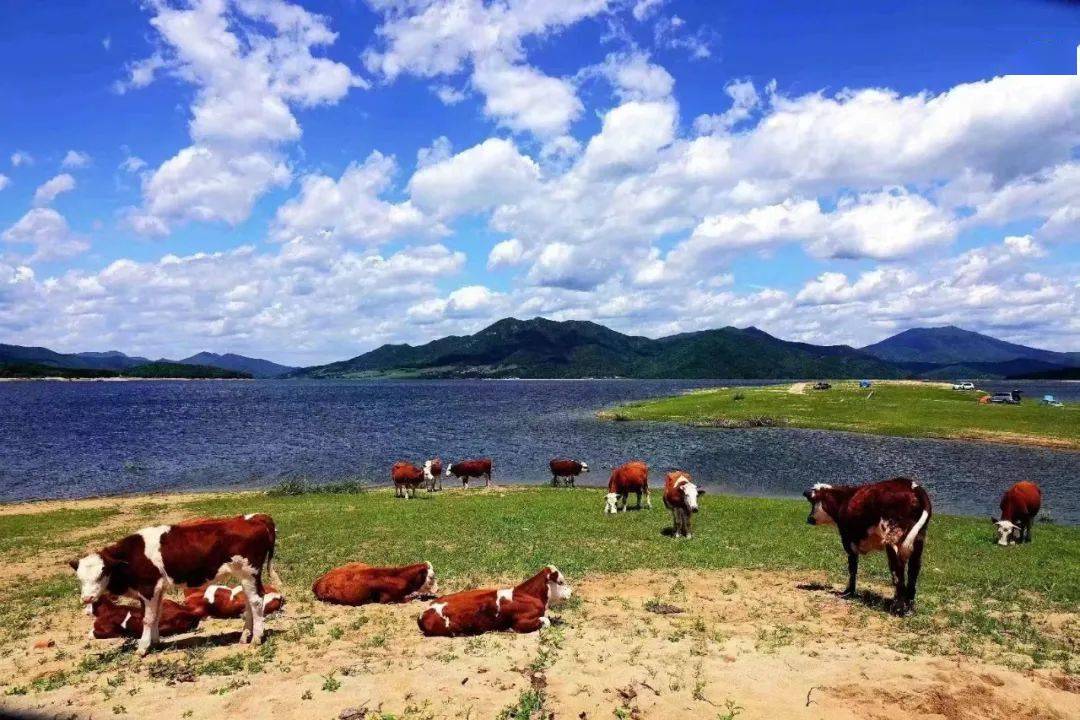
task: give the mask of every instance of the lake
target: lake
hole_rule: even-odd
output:
[[[67,498],[148,491],[269,487],[287,478],[302,477],[317,481],[355,479],[384,484],[395,459],[421,460],[436,454],[447,460],[484,455],[493,457],[497,482],[548,483],[547,460],[556,455],[586,460],[594,470],[581,484],[605,484],[610,466],[632,458],[646,459],[657,473],[677,466],[688,470],[713,491],[780,497],[797,496],[813,482],[861,483],[905,473],[926,483],[939,511],[970,514],[996,513],[999,494],[1016,479],[1034,479],[1044,488],[1046,512],[1058,522],[1080,523],[1080,453],[979,443],[881,437],[796,429],[721,430],[662,424],[599,422],[594,411],[620,402],[711,386],[762,384],[758,381],[579,380],[573,381],[278,381],[0,382],[0,500]],[[1067,401],[1080,401],[1080,383],[1008,382],[987,384],[987,390],[1021,387],[1029,399],[1051,393]]]

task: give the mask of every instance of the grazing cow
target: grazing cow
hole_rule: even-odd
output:
[[[438,490],[442,491],[442,473],[443,471],[441,459],[437,457],[424,462],[423,470],[425,479],[428,483],[428,492],[436,492],[436,484],[438,484]]]
[[[395,496],[408,499],[410,488],[415,498],[416,489],[423,484],[425,477],[424,471],[411,463],[403,461],[398,461],[392,467],[391,476],[395,489]]]
[[[216,583],[185,589],[185,605],[202,616],[223,619],[240,618],[247,607],[247,599],[241,585],[230,587]],[[285,603],[283,596],[271,585],[264,585],[263,608],[264,617],[281,609]]]
[[[548,463],[552,474],[552,486],[558,487],[559,482],[559,478],[565,478],[565,484],[571,487],[575,485],[576,478],[580,473],[589,473],[589,468],[586,463],[570,459],[553,459]]]
[[[637,510],[642,509],[642,494],[644,494],[646,508],[651,509],[651,500],[648,485],[648,465],[641,461],[632,461],[618,467],[614,468],[609,479],[604,514],[613,514],[626,511],[629,493],[635,493],[637,497]]]
[[[158,640],[161,604],[165,593],[173,584],[184,587],[198,586],[229,574],[239,579],[246,596],[245,626],[240,642],[261,643],[264,632],[264,602],[263,571],[270,573],[276,535],[274,521],[264,513],[231,518],[198,520],[146,528],[71,563],[80,581],[82,602],[89,606],[106,592],[141,599],[144,609],[144,626],[137,650],[144,656]]]
[[[890,609],[895,614],[904,615],[913,610],[917,583],[928,525],[932,512],[930,499],[925,490],[916,482],[906,478],[895,478],[886,481],[855,487],[818,484],[803,494],[813,506],[806,522],[812,525],[837,524],[843,547],[848,556],[849,582],[842,596],[851,597],[855,595],[859,555],[885,548],[896,592]]]
[[[461,479],[463,487],[467,489],[470,478],[485,478],[485,486],[489,486],[491,482],[492,470],[492,462],[490,458],[480,458],[461,461],[448,466],[445,475],[446,477],[455,476]]]
[[[105,595],[92,603],[91,608],[94,620],[90,636],[96,639],[127,637],[140,637],[144,629],[144,612],[141,606],[118,604],[112,596]],[[203,616],[194,610],[169,599],[162,600],[158,626],[160,634],[165,636],[189,632],[196,628]]]
[[[373,603],[400,603],[437,593],[437,582],[434,569],[429,561],[400,567],[372,567],[363,563],[354,563],[333,569],[317,579],[311,589],[318,600],[330,603],[355,606]]]
[[[1005,492],[1000,502],[1001,518],[997,519],[991,517],[999,536],[997,544],[1005,547],[1011,543],[1031,542],[1032,537],[1031,531],[1033,522],[1041,507],[1041,491],[1035,483],[1028,481],[1019,481]]]
[[[511,630],[521,633],[534,631],[550,625],[547,613],[550,602],[564,600],[570,597],[571,589],[560,572],[553,566],[548,566],[531,578],[513,588],[470,590],[436,598],[418,619],[418,625],[425,636],[439,636],[477,635],[485,632]]]
[[[698,496],[704,494],[705,490],[700,490],[692,480],[690,475],[683,471],[675,471],[667,473],[663,497],[664,504],[673,514],[673,537],[679,537],[692,538],[690,523],[690,514],[698,512]]]

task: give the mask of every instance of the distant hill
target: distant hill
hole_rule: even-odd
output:
[[[886,361],[929,363],[948,365],[978,363],[998,363],[1016,360],[1032,360],[1064,367],[1080,365],[1080,353],[1067,353],[1044,350],[1007,342],[989,336],[952,326],[931,328],[915,328],[904,331],[879,342],[862,348],[865,352]]]
[[[183,364],[209,366],[246,373],[256,378],[273,378],[280,377],[297,369],[296,368],[282,365],[266,360],[247,357],[231,353],[221,354],[206,352],[201,352],[176,362]]]
[[[121,370],[150,362],[147,358],[128,356],[118,351],[100,352],[88,352],[68,354],[58,353],[43,347],[30,347],[14,345],[0,344],[0,363],[29,363],[52,367],[61,367],[75,369]]]
[[[1027,373],[1010,376],[1009,379],[1053,380],[1080,380],[1080,367],[1068,367]]]
[[[62,367],[26,362],[0,362],[0,378],[14,378],[29,379],[58,377],[72,379],[105,378],[180,379],[251,379],[251,374],[214,367],[161,361],[144,363],[122,370]]]
[[[471,377],[574,378],[589,377],[682,378],[901,377],[904,370],[847,346],[821,346],[783,341],[755,328],[739,329],[733,327],[682,334],[659,339],[625,335],[595,323],[583,321],[520,320],[508,317],[470,336],[448,336],[423,345],[386,345],[349,360],[298,370],[291,377],[337,378],[344,377],[416,377],[439,378]]]
[[[168,379],[172,378],[185,379],[251,379],[252,375],[246,372],[242,372],[210,366],[164,361],[156,361],[136,366],[122,373],[130,377]]]

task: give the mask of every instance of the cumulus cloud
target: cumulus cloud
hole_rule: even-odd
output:
[[[10,159],[11,165],[16,168],[23,166],[34,165],[34,157],[27,152],[22,150],[17,150],[11,154]]]
[[[670,96],[674,87],[674,78],[662,66],[651,63],[647,54],[635,51],[624,53],[612,53],[595,70],[610,82],[619,98],[624,101],[629,100],[647,101],[662,100]]]
[[[66,258],[81,254],[89,248],[89,243],[79,235],[71,231],[65,218],[54,209],[38,207],[30,210],[14,224],[5,230],[1,236],[5,243],[20,245],[30,245],[33,249],[32,254],[24,260],[29,263]]]
[[[10,182],[10,178],[4,174],[0,173],[0,191],[4,190],[5,188],[9,186]]]
[[[50,204],[59,195],[72,190],[76,187],[76,182],[73,176],[67,173],[63,173],[52,178],[41,185],[36,189],[33,200],[34,204],[38,206]]]
[[[457,320],[480,318],[490,318],[501,306],[502,295],[484,286],[474,285],[456,289],[444,298],[434,298],[415,304],[408,309],[407,314],[410,319],[419,324],[430,324],[452,319]]]
[[[511,141],[493,138],[438,162],[426,164],[415,172],[409,183],[410,195],[419,207],[443,216],[452,216],[491,208],[497,205],[514,201],[535,187],[541,172],[534,161],[520,153]]]
[[[518,265],[523,259],[524,255],[524,247],[520,241],[514,238],[502,241],[494,245],[488,255],[487,269],[495,269],[499,267]]]
[[[61,162],[61,167],[67,169],[77,169],[85,167],[90,164],[91,158],[87,153],[75,150],[68,150]]]

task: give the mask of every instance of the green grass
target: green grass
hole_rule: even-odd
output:
[[[117,510],[105,508],[90,508],[86,509],[65,509],[41,513],[6,515],[0,515],[0,557],[7,561],[19,559],[41,550],[62,548],[71,545],[69,536],[72,531],[96,527],[105,519],[115,514]]]
[[[916,385],[875,382],[871,389],[859,388],[855,381],[834,382],[831,390],[817,391],[807,388],[803,394],[790,393],[787,386],[743,387],[701,391],[624,405],[601,415],[610,419],[627,420],[670,421],[721,426],[784,426],[916,437],[960,438],[1038,444],[1080,450],[1080,404],[1071,403],[1061,407],[1043,406],[1039,398],[1027,398],[1019,405],[979,404],[977,393],[956,391],[937,385]]]

